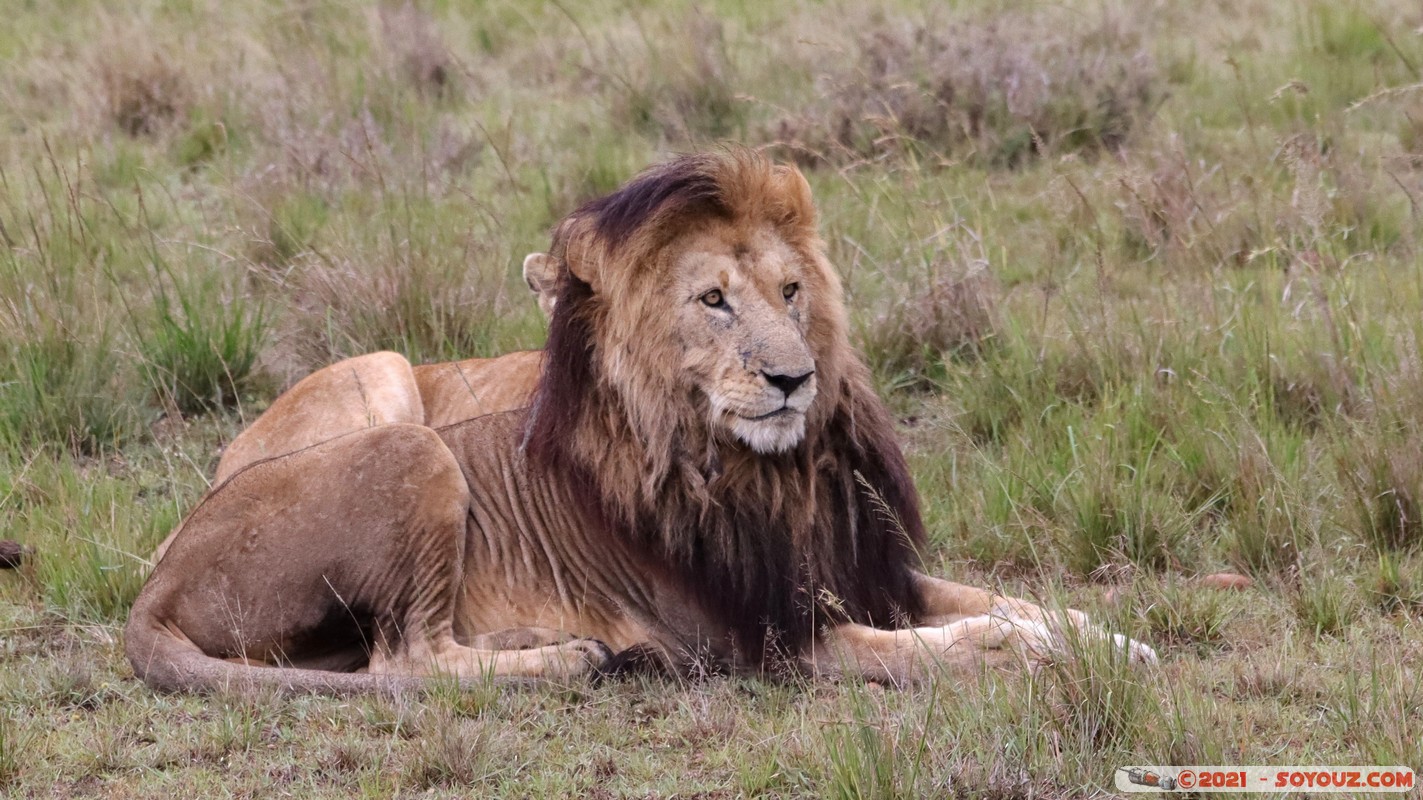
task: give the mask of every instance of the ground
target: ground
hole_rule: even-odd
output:
[[[37,551],[24,569],[0,573],[0,792],[19,797],[336,796],[1092,797],[1113,794],[1112,770],[1127,764],[1423,764],[1423,267],[1417,242],[1423,165],[1423,11],[1407,2],[997,3],[667,3],[389,3],[274,0],[10,3],[0,42],[0,535]],[[297,376],[341,356],[392,347],[420,363],[539,346],[545,328],[517,270],[559,216],[661,157],[729,138],[800,163],[814,188],[831,257],[846,279],[855,335],[896,415],[926,507],[933,572],[1083,609],[1162,652],[1156,671],[1129,668],[1095,648],[1038,672],[947,678],[917,689],[720,679],[692,685],[639,681],[510,694],[450,690],[401,701],[160,696],[136,682],[121,655],[120,629],[157,543],[204,491],[223,444]],[[1245,590],[1212,589],[1201,577],[1224,571],[1250,577]]]

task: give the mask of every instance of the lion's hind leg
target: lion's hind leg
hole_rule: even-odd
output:
[[[482,651],[459,645],[453,634],[456,597],[461,583],[470,494],[461,466],[433,429],[397,423],[361,430],[295,453],[253,465],[211,494],[187,519],[184,530],[136,600],[128,627],[127,650],[136,672],[158,688],[204,689],[234,677],[319,689],[395,685],[439,673],[475,680],[491,676],[566,676],[586,672],[609,657],[605,647],[584,640],[535,649]],[[366,665],[367,675],[335,678],[309,667],[328,665],[339,655],[348,671]],[[253,667],[255,661],[285,665],[272,669]]]
[[[308,375],[277,398],[272,405],[225,447],[212,482],[215,488],[252,464],[292,453],[365,429],[384,424],[421,424],[425,423],[422,402],[410,363],[403,356],[391,352],[379,352],[345,359]],[[166,555],[182,526],[171,532],[155,549],[152,561],[156,564]]]

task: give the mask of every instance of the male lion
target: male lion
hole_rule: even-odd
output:
[[[1051,613],[1026,602],[924,576],[913,568],[924,533],[914,489],[889,420],[847,338],[840,286],[817,237],[809,187],[799,173],[740,150],[684,157],[648,170],[617,191],[580,208],[557,227],[539,293],[558,287],[546,353],[414,368],[394,354],[374,354],[327,367],[280,398],[225,455],[219,483],[181,525],[136,602],[126,629],[126,651],[137,674],[156,689],[201,690],[236,683],[302,691],[363,691],[418,685],[428,675],[569,677],[638,657],[682,672],[714,666],[746,671],[776,668],[904,682],[935,664],[968,669],[1044,657],[1062,648],[1064,628],[1104,636],[1077,611]],[[1118,636],[1113,640],[1136,660],[1155,660],[1151,649]],[[492,412],[466,417],[482,391]],[[531,406],[507,410],[525,396],[536,377]]]

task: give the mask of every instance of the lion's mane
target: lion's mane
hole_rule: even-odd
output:
[[[571,482],[588,525],[611,537],[631,537],[731,631],[730,647],[737,662],[757,664],[804,647],[822,627],[852,621],[886,628],[919,617],[921,606],[911,575],[924,534],[917,497],[889,415],[871,387],[867,369],[849,344],[839,282],[823,254],[808,188],[799,173],[772,165],[754,151],[732,150],[684,157],[646,171],[617,192],[579,208],[555,229],[552,254],[566,264],[569,277],[557,301],[547,344],[547,362],[526,428],[525,450],[532,468]],[[763,455],[708,429],[705,400],[678,381],[677,357],[657,324],[668,316],[653,298],[653,288],[669,275],[666,242],[710,220],[731,224],[738,232],[771,226],[815,274],[819,298],[806,339],[815,357],[819,386],[800,445],[781,455]]]

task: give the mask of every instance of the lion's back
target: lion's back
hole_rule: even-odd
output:
[[[480,416],[521,408],[528,405],[538,382],[544,359],[543,350],[514,352],[494,358],[474,359],[413,367],[414,375],[424,407],[425,424],[437,428],[454,424]]]
[[[376,352],[343,360],[311,373],[285,392],[225,449],[216,472],[215,484],[258,461],[290,453],[333,439],[350,432],[377,425],[405,423],[422,425],[424,417],[409,363],[403,356],[392,352]]]

